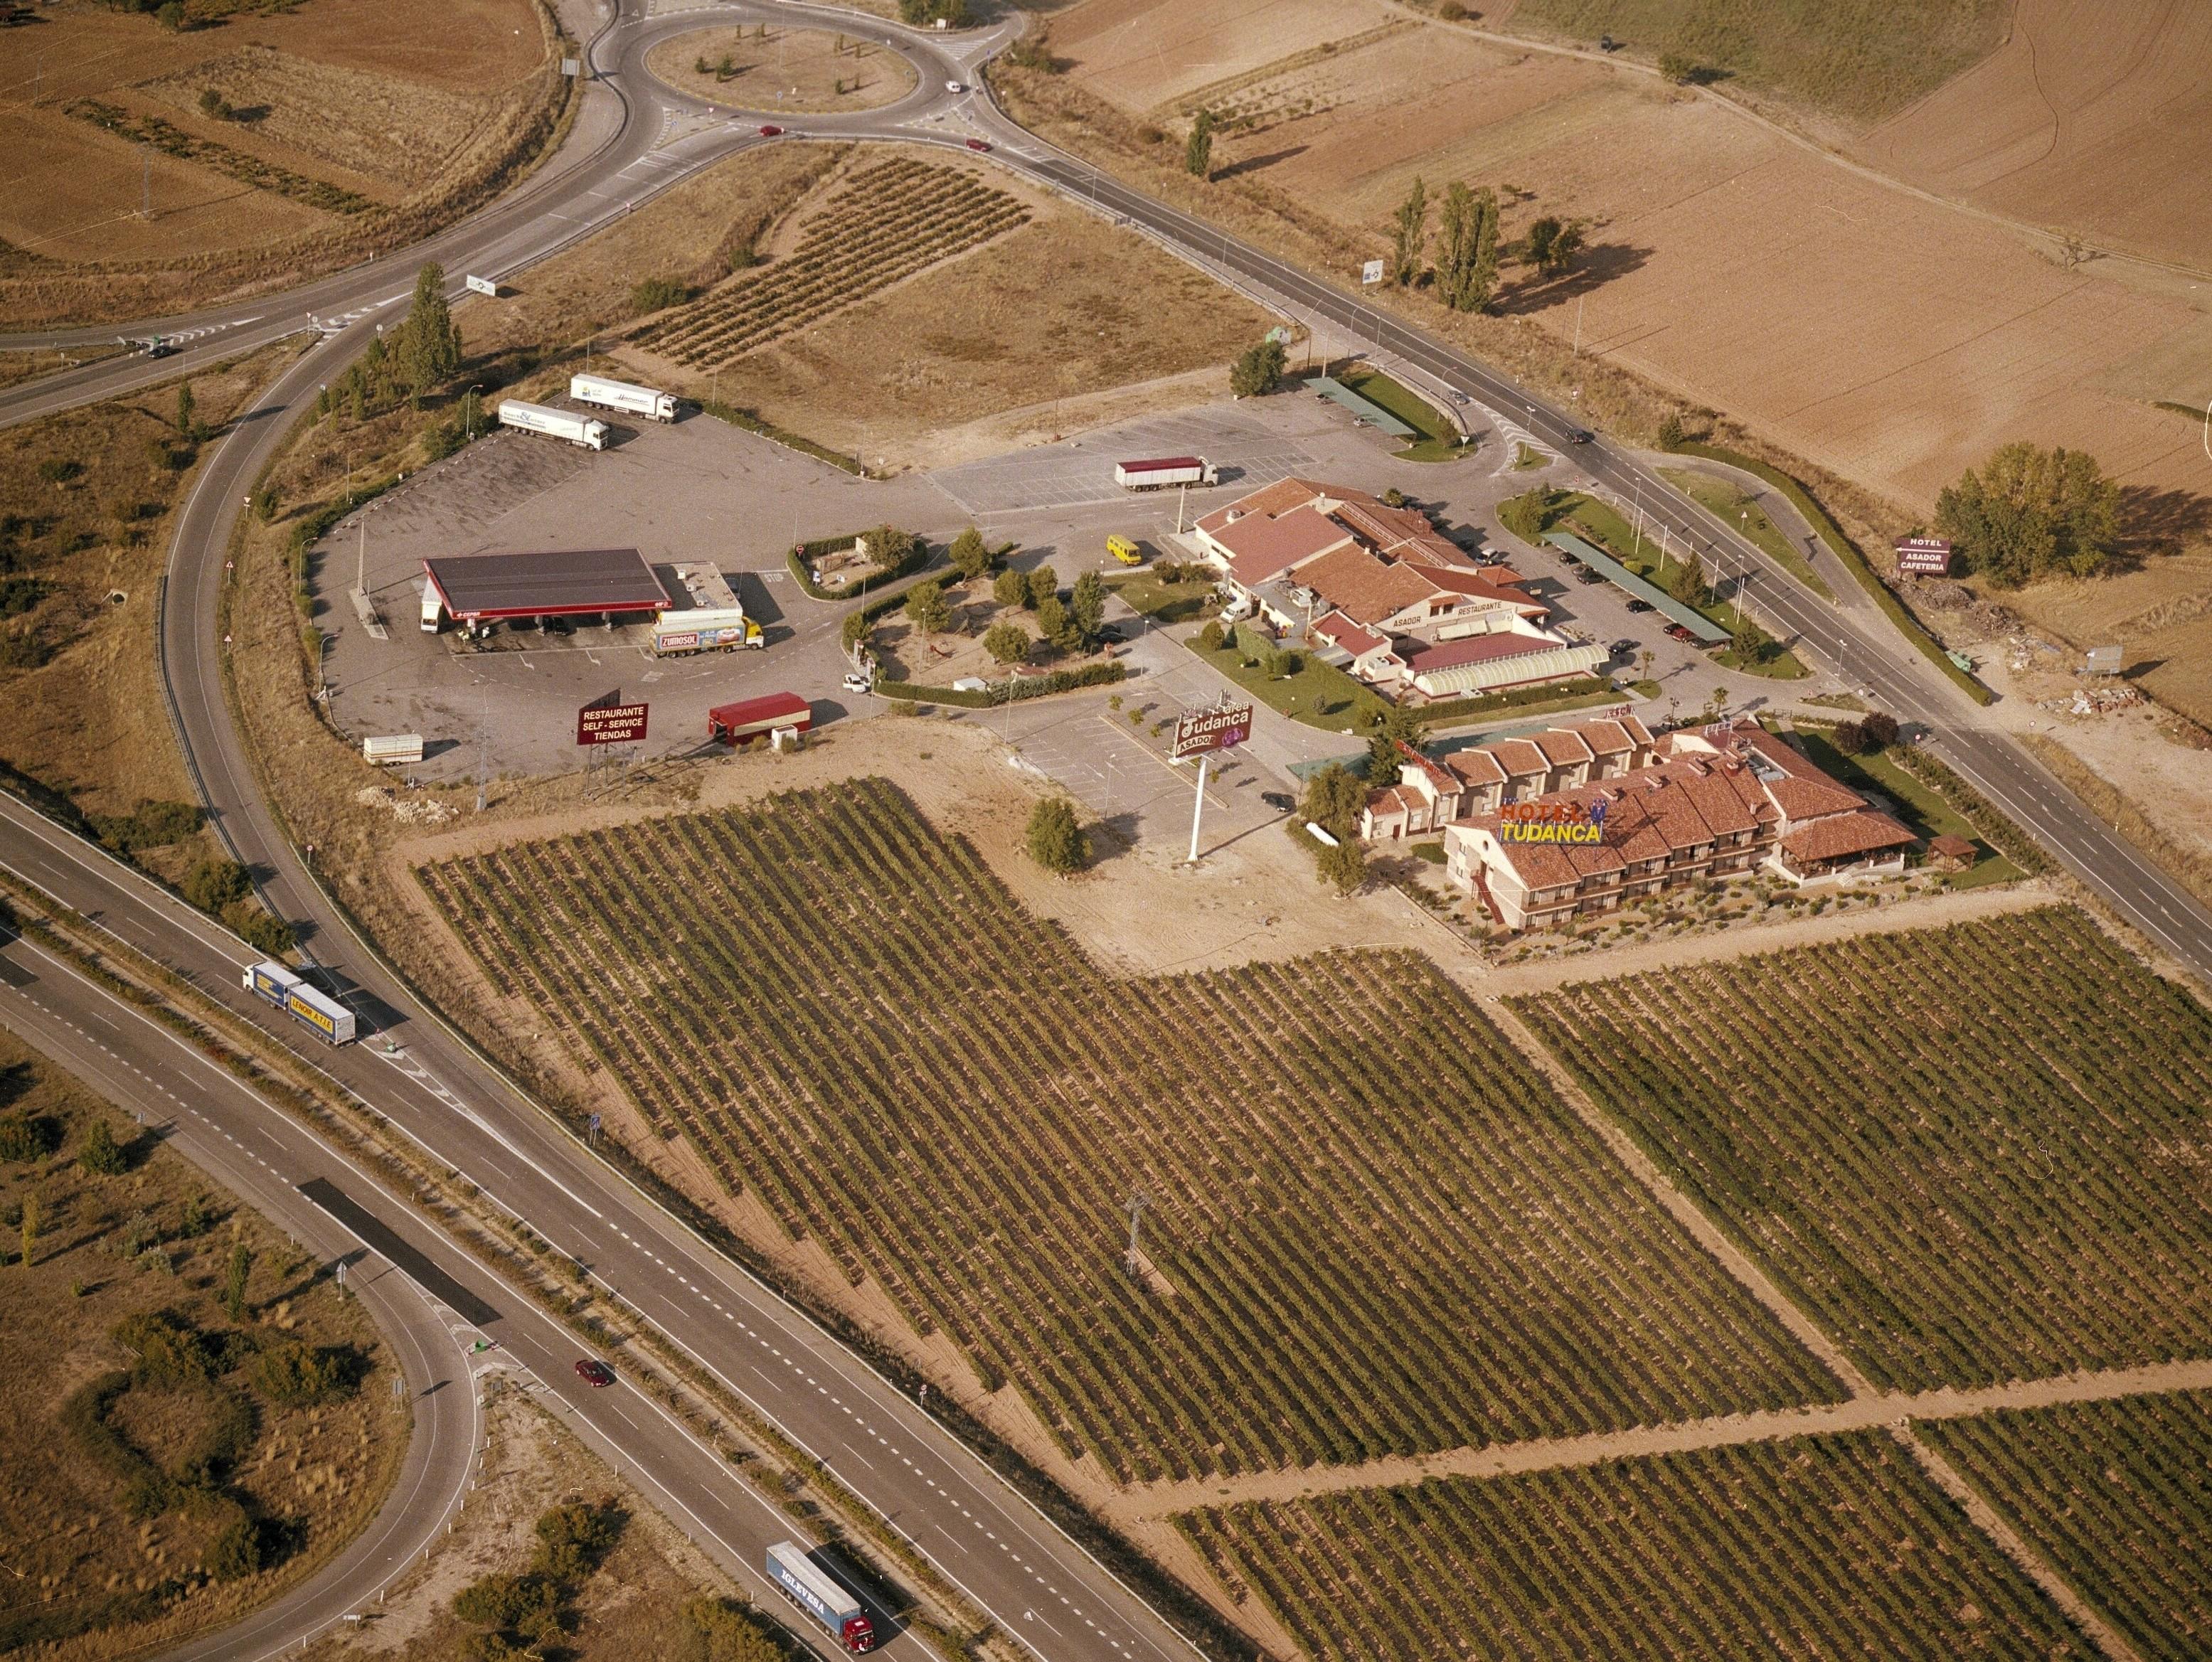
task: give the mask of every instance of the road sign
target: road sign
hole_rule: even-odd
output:
[[[1362,270],[1362,282],[1364,286],[1372,286],[1382,282],[1384,276],[1384,261],[1378,259],[1364,262]]]
[[[576,742],[580,747],[639,742],[647,737],[648,703],[584,707],[579,710]]]
[[[579,75],[580,70],[580,61],[574,58],[562,58],[560,70],[564,77],[574,78]]]
[[[1233,748],[1245,742],[1250,734],[1254,707],[1249,704],[1240,707],[1224,707],[1186,712],[1178,719],[1171,755],[1176,761],[1191,755]]]
[[[1948,539],[1927,537],[1904,537],[1897,540],[1895,546],[1899,572],[1907,573],[1942,576],[1949,575],[1954,546]]]
[[[495,281],[474,276],[469,276],[465,278],[465,285],[469,292],[496,298],[498,292],[498,285]]]

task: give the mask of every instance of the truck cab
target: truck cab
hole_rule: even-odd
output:
[[[1112,534],[1106,540],[1106,551],[1115,560],[1124,566],[1133,567],[1139,565],[1142,561],[1141,550],[1133,540],[1118,534]]]

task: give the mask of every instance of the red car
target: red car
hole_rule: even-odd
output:
[[[1671,638],[1683,641],[1687,641],[1692,639],[1691,632],[1684,626],[1678,623],[1668,624],[1665,633]]]
[[[580,1359],[575,1365],[576,1373],[586,1384],[596,1388],[602,1388],[611,1386],[615,1380],[615,1374],[606,1364],[593,1359]]]
[[[782,135],[784,129],[777,125],[765,124],[759,127],[759,136],[765,137],[772,137]]]
[[[966,141],[967,148],[977,152],[988,152],[994,148],[990,143],[979,138],[970,138]]]

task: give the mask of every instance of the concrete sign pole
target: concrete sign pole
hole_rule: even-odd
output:
[[[1200,834],[1205,789],[1212,753],[1202,753],[1198,777],[1188,858],[1188,863],[1195,864],[1199,858]]]

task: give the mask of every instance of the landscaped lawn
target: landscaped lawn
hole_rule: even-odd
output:
[[[1738,530],[1807,586],[1832,602],[1834,595],[1803,552],[1746,493],[1732,482],[1688,469],[1660,469],[1660,474],[1723,521],[1735,524]]]
[[[1145,569],[1105,578],[1108,588],[1134,610],[1164,626],[1200,619],[1211,607],[1217,585],[1210,576],[1170,583],[1162,582],[1152,570]]]
[[[1374,369],[1352,369],[1336,376],[1337,381],[1414,428],[1421,438],[1395,455],[1395,458],[1427,462],[1449,461],[1471,453],[1473,446],[1460,444],[1458,433],[1449,419],[1420,397],[1387,374]]]
[[[1899,820],[1923,840],[1945,833],[1964,837],[1976,844],[1977,858],[1966,871],[1952,875],[1952,885],[1963,888],[2016,880],[2024,875],[1981,838],[1975,828],[1936,791],[1877,752],[1847,757],[1820,731],[1799,725],[1793,735],[1815,765],[1850,787],[1878,793],[1893,803]]]
[[[1615,510],[1589,497],[1577,494],[1570,498],[1557,519],[1568,529],[1612,554],[1615,559],[1668,592],[1680,564],[1649,537],[1639,537]],[[1761,664],[1744,661],[1731,649],[1721,655],[1721,667],[1770,679],[1791,680],[1807,677],[1809,670],[1786,648],[1778,648]],[[1717,599],[1694,609],[1733,635],[1741,622],[1735,608]]]
[[[1193,635],[1185,641],[1193,653],[1271,707],[1314,726],[1334,731],[1366,732],[1390,706],[1369,688],[1343,671],[1319,661],[1310,650],[1297,649],[1301,666],[1297,673],[1282,678],[1272,678],[1264,666],[1273,645],[1243,645],[1207,652]],[[1257,660],[1248,668],[1247,658]]]

